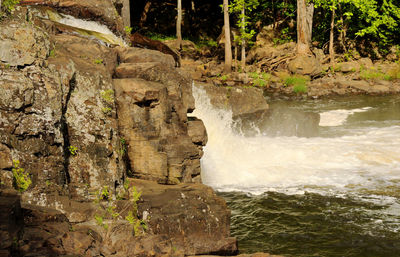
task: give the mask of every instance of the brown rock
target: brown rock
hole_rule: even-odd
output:
[[[203,88],[207,94],[210,99],[210,103],[214,106],[218,108],[225,109],[231,109],[233,118],[247,117],[261,114],[268,110],[268,105],[265,99],[261,90],[257,88],[249,88],[237,87],[233,88],[219,87],[204,83],[196,83],[196,86]]]
[[[188,134],[190,137],[193,143],[196,143],[194,144],[205,146],[207,142],[207,132],[203,122],[200,120],[196,118],[192,119],[194,120],[189,120],[188,123]]]
[[[158,51],[154,50],[140,48],[132,47],[127,48],[123,47],[118,47],[117,50],[120,60],[121,63],[144,63],[151,62],[160,63],[160,64],[171,68],[175,67],[175,62],[172,56],[170,55],[164,54]]]
[[[10,150],[8,147],[0,143],[0,170],[3,169],[7,169],[12,167],[13,165]]]
[[[373,67],[373,63],[371,59],[367,57],[368,58],[362,58],[358,60],[358,62],[360,65],[361,66],[365,68],[369,68]]]
[[[358,90],[358,91],[369,92],[369,91],[371,88],[371,87],[368,82],[364,81],[355,81],[351,80],[353,81],[338,81],[339,85],[340,83],[342,87],[347,87]]]
[[[109,1],[87,0],[83,1],[75,0],[24,0],[20,1],[20,5],[45,6],[52,7],[62,12],[79,18],[86,19],[95,20],[101,23],[106,25],[115,32],[122,34],[123,30],[123,24],[122,19],[119,15],[113,4],[113,1]]]
[[[360,67],[360,64],[358,62],[354,61],[350,62],[345,62],[336,64],[336,66],[339,70],[340,71],[346,73],[350,72],[354,72],[359,71]]]
[[[0,61],[8,64],[12,66],[19,66],[30,65],[37,60],[44,60],[47,56],[50,50],[50,44],[48,36],[44,31],[26,22],[16,21],[11,21],[13,22],[0,24]]]
[[[321,63],[314,56],[300,55],[295,58],[288,63],[288,67],[289,71],[295,74],[306,75],[315,76],[321,73],[322,69]]]
[[[181,63],[179,52],[177,52],[173,50],[167,45],[157,40],[153,40],[140,34],[136,32],[129,37],[132,46],[140,47],[148,49],[156,50],[157,51],[173,57],[175,61],[176,66],[179,67]]]
[[[114,84],[116,91],[116,97],[118,109],[119,122],[119,126],[121,133],[128,143],[128,155],[130,162],[131,169],[135,175],[139,177],[158,181],[162,183],[175,183],[180,181],[187,182],[195,181],[195,178],[200,175],[199,159],[202,153],[192,141],[187,133],[187,118],[184,110],[179,116],[179,109],[171,110],[171,106],[176,106],[173,101],[181,100],[168,97],[167,87],[160,83],[147,81],[139,79],[115,79]]]
[[[148,181],[134,180],[133,182],[142,193],[143,201],[139,206],[139,212],[148,211],[150,218],[149,224],[155,235],[167,235],[171,240],[175,247],[184,249],[185,254],[190,255],[200,255],[214,253],[224,255],[233,255],[237,252],[236,240],[229,237],[229,211],[227,211],[225,202],[221,198],[217,197],[211,188],[201,184],[184,184],[173,186],[168,186],[158,185]]]

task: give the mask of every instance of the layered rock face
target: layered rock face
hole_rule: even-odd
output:
[[[229,237],[229,213],[224,202],[209,188],[200,184],[200,160],[207,137],[203,122],[195,118],[188,118],[186,114],[194,109],[191,80],[176,69],[173,57],[154,51],[135,48],[109,48],[95,40],[72,34],[59,34],[50,21],[31,16],[35,13],[24,7],[18,12],[21,19],[7,20],[0,23],[0,61],[0,199],[0,213],[18,212],[14,221],[7,216],[0,216],[0,234],[4,241],[0,245],[0,256],[60,256],[65,255],[88,256],[181,256],[189,254],[231,254],[237,252],[236,240]],[[147,231],[139,236],[129,221],[126,208],[117,208],[120,215],[116,218],[108,221],[112,229],[104,229],[98,218],[102,204],[112,201],[117,207],[128,201],[122,197],[127,181],[143,193],[137,202],[138,218],[147,221]],[[16,159],[32,180],[32,184],[21,195],[9,190],[16,186],[14,172]],[[100,204],[92,201],[104,190],[110,195],[107,201],[101,199]],[[59,1],[56,8],[65,8],[65,12],[76,9],[67,6],[67,1]],[[26,15],[30,15],[34,25],[27,21]],[[88,10],[102,7],[93,4]],[[147,180],[131,180],[128,176]],[[82,5],[72,1],[71,6]]]
[[[161,183],[175,184],[181,182],[200,182],[200,159],[202,155],[202,147],[206,142],[206,135],[203,122],[189,121],[186,114],[194,109],[194,101],[191,91],[191,80],[177,72],[174,68],[175,64],[172,56],[149,50],[131,48],[129,49],[118,49],[122,63],[116,68],[114,83],[116,94],[119,118],[118,120],[121,133],[128,143],[128,156],[131,172],[138,177],[157,181]],[[195,131],[202,131],[203,135],[195,135]]]

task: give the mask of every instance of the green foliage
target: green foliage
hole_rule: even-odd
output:
[[[176,39],[176,36],[172,36],[160,34],[159,33],[147,32],[145,36],[153,40],[161,41],[172,40]]]
[[[223,75],[221,77],[220,75],[220,79],[223,81],[226,81],[228,79],[228,75]]]
[[[108,225],[104,223],[104,217],[96,214],[95,217],[96,222],[100,227],[101,225],[104,229],[108,229]]]
[[[103,113],[107,115],[111,113],[112,112],[112,108],[110,107],[103,107],[102,110]]]
[[[77,151],[78,151],[77,147],[73,146],[69,146],[68,149],[70,153],[72,156],[76,156],[77,155]]]
[[[207,47],[210,48],[214,47],[218,47],[218,42],[210,38],[202,38],[202,39],[194,41],[195,44],[197,48]]]
[[[280,35],[278,38],[273,38],[272,40],[274,44],[274,45],[278,45],[283,44],[294,41],[293,34],[291,32],[289,27],[286,27],[282,29],[281,28]]]
[[[49,57],[55,57],[55,49],[52,49],[49,54]]]
[[[252,78],[252,81],[253,85],[259,87],[265,87],[269,83],[271,76],[269,73],[261,72],[263,73],[251,72],[247,74]]]
[[[19,160],[13,160],[13,166],[12,171],[14,179],[14,185],[15,189],[21,192],[23,192],[27,190],[31,184],[32,182],[30,176],[30,174],[23,169],[24,168],[19,167],[20,163]]]
[[[101,191],[100,196],[101,200],[108,200],[110,196],[110,192],[109,191],[108,186],[104,186]]]
[[[101,91],[100,93],[102,100],[108,104],[112,105],[114,102],[114,90],[110,89],[107,89],[109,90]]]
[[[304,84],[296,84],[298,85],[294,85],[293,88],[293,92],[298,93],[306,93],[308,89],[307,90],[307,86]]]
[[[256,33],[254,29],[249,28],[250,21],[250,17],[248,13],[251,13],[259,4],[259,0],[233,0],[229,5],[229,11],[238,15],[236,24],[240,33],[237,37],[236,35],[234,41],[239,45],[246,44],[252,44],[251,40]]]
[[[360,78],[364,79],[365,80],[392,80],[392,76],[388,75],[390,74],[385,74],[379,71],[371,69],[363,69],[365,70],[361,70],[360,74]]]
[[[303,93],[307,92],[307,85],[306,85],[308,80],[307,78],[296,76],[289,76],[291,77],[287,77],[284,82],[285,86],[293,86],[293,91],[296,93]]]
[[[127,150],[126,145],[126,141],[125,139],[121,137],[120,140],[120,149],[119,153],[121,157],[122,156],[123,157],[126,153]]]
[[[130,35],[133,29],[132,27],[126,26],[125,25],[124,30],[126,34],[126,35]]]
[[[15,10],[15,7],[18,3],[19,5],[20,0],[4,0],[1,2],[1,6],[0,11],[3,10],[5,13],[10,14]]]
[[[103,59],[99,58],[97,59],[95,59],[94,62],[96,64],[103,64]]]
[[[373,39],[384,53],[387,46],[396,42],[398,43],[400,38],[400,1],[396,0],[313,0],[317,11],[316,23],[316,28],[313,33],[318,41],[328,41],[327,37],[329,33],[324,33],[329,30],[330,14],[333,9],[337,12],[336,26],[338,31],[346,30],[346,36],[354,39],[358,38]],[[339,19],[340,16],[344,19]]]
[[[96,213],[95,218],[97,224],[103,227],[106,231],[106,237],[109,235],[115,224],[115,221],[123,219],[127,220],[132,226],[135,235],[139,235],[140,233],[144,233],[147,229],[147,223],[143,220],[139,219],[138,214],[138,208],[137,203],[141,197],[141,193],[134,186],[130,186],[129,181],[125,181],[123,187],[125,191],[122,195],[119,195],[115,198],[120,199],[128,198],[129,202],[126,202],[118,212],[116,202],[112,200],[112,193],[107,186],[103,187],[101,190],[94,193],[96,197],[94,201],[100,208],[102,210],[101,213]],[[124,219],[121,214],[125,213],[128,212]]]

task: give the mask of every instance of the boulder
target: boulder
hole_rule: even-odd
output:
[[[241,118],[245,118],[258,117],[258,118],[268,110],[268,105],[263,95],[262,90],[257,88],[232,87],[217,87],[213,85],[199,82],[194,85],[204,89],[210,99],[210,103],[217,108],[231,110],[232,112],[232,116],[234,119]]]
[[[140,48],[132,47],[127,48],[125,47],[119,47],[115,49],[117,50],[121,65],[128,63],[158,63],[162,65],[170,68],[175,67],[175,63],[174,58],[170,55],[164,54],[158,51],[154,50]],[[117,67],[121,69],[123,68]]]
[[[318,59],[316,57],[309,55],[299,55],[288,63],[288,67],[289,71],[295,74],[314,76],[315,76],[319,75],[322,71],[322,66]]]
[[[338,69],[340,71],[344,73],[353,72],[359,71],[360,70],[360,66],[359,62],[353,61],[349,62],[337,63],[336,66]]]
[[[164,235],[169,237],[175,247],[183,250],[186,255],[202,255],[212,253],[222,255],[234,255],[237,251],[236,240],[230,236],[229,230],[230,218],[230,214],[226,207],[225,201],[216,195],[212,189],[202,184],[182,184],[174,186],[170,186],[158,185],[151,181],[134,180],[133,183],[142,193],[143,200],[138,207],[140,212],[148,212],[150,217],[149,224],[155,235]]]

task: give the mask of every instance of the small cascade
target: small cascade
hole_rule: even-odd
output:
[[[257,136],[247,137],[242,134],[232,130],[233,123],[230,112],[213,108],[204,90],[193,86],[193,91],[196,101],[196,108],[193,115],[203,120],[207,129],[209,139],[204,151],[204,155],[202,159],[202,178],[205,183],[221,191],[242,191],[256,194],[271,191],[293,194],[308,192],[315,192],[323,194],[339,194],[346,193],[384,195],[400,194],[398,190],[393,190],[400,180],[400,127],[398,122],[394,124],[389,123],[385,126],[375,127],[355,127],[347,130],[345,135],[326,137],[315,137],[307,138],[299,137],[269,136],[261,133]],[[331,126],[339,128],[346,123],[347,118],[360,113],[369,112],[369,106],[357,109],[347,110],[336,110],[322,113],[320,126]]]
[[[77,18],[70,15],[64,14],[59,13],[52,9],[46,9],[44,13],[43,11],[40,16],[43,18],[48,19],[52,21],[62,30],[78,34],[83,36],[92,38],[100,41],[105,44],[111,44],[123,46],[127,46],[127,44],[122,38],[117,36],[106,26],[94,21],[90,21]]]

